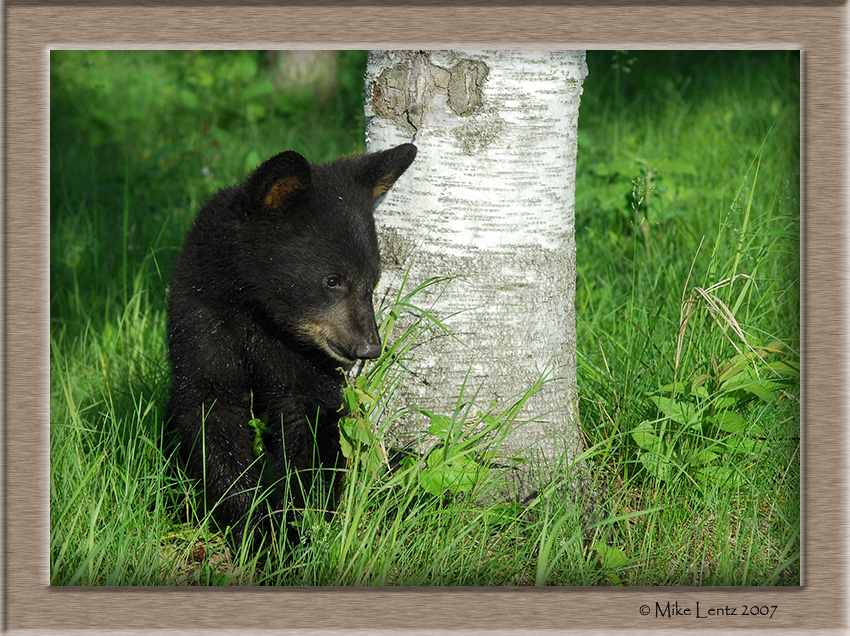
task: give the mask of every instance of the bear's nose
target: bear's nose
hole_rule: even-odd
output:
[[[360,359],[375,359],[381,356],[381,347],[380,342],[370,342],[366,341],[359,344],[355,351],[356,357]]]

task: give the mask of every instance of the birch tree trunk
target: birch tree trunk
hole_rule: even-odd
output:
[[[408,290],[433,276],[458,276],[445,287],[433,285],[415,298],[416,305],[429,308],[456,337],[423,338],[395,395],[398,405],[449,415],[455,412],[462,386],[466,402],[477,392],[476,410],[508,408],[528,388],[547,380],[523,406],[516,426],[504,440],[501,455],[533,459],[535,480],[547,479],[578,455],[582,446],[577,420],[575,325],[575,272],[574,207],[577,118],[586,68],[584,51],[374,51],[369,54],[366,76],[366,147],[370,152],[413,141],[418,148],[417,158],[379,206],[376,215],[382,245],[383,275],[376,299],[390,301],[409,272],[405,285]],[[391,437],[408,445],[414,440],[421,446],[428,421],[412,416],[390,428]],[[411,313],[398,322],[390,340],[420,316]],[[519,498],[540,485],[522,477]]]

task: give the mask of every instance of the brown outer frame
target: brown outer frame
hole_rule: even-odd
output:
[[[836,284],[844,281],[845,145],[845,7],[834,3],[807,4],[777,3],[619,6],[542,0],[535,5],[505,2],[457,6],[415,0],[399,6],[389,2],[319,2],[297,6],[254,3],[249,6],[206,7],[191,3],[112,6],[107,2],[57,4],[14,0],[6,5],[5,288],[5,424],[5,628],[10,629],[122,633],[137,629],[199,629],[199,633],[262,630],[373,632],[379,630],[487,629],[487,633],[531,633],[536,630],[721,630],[744,628],[800,631],[837,628],[845,623],[844,559],[847,547],[843,525],[845,487],[844,364],[834,356],[843,342],[844,305]],[[47,73],[49,48],[182,48],[186,44],[216,48],[467,48],[471,47],[634,48],[798,48],[803,51],[804,105],[803,185],[804,449],[804,588],[731,588],[535,589],[501,588],[304,589],[48,588],[48,403],[48,211]],[[692,608],[778,604],[773,619],[730,616],[709,619],[642,617],[638,608],[671,601]]]

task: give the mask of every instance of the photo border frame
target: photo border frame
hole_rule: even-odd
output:
[[[531,634],[544,630],[571,633],[754,629],[799,633],[840,628],[846,623],[846,537],[847,455],[845,325],[847,177],[846,148],[846,6],[838,2],[665,3],[563,2],[540,0],[531,5],[518,2],[355,1],[271,2],[208,6],[199,2],[55,2],[19,0],[5,3],[4,196],[3,361],[3,552],[4,627],[10,634],[27,628],[42,633],[131,633],[135,631],[235,633],[427,633],[452,630]],[[257,48],[412,48],[707,49],[778,48],[802,51],[801,243],[802,311],[802,583],[800,587],[471,588],[111,588],[49,587],[49,50],[66,48]],[[642,608],[669,602],[692,608],[778,604],[774,617],[714,616],[701,620],[692,615],[659,618],[642,615]]]

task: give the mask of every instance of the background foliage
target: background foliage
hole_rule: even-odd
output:
[[[293,148],[316,162],[363,149],[363,52],[339,53],[335,90],[321,94],[277,86],[265,52],[53,51],[50,70],[51,374],[51,579],[53,584],[357,583],[362,584],[799,584],[800,141],[798,52],[590,52],[579,125],[577,200],[579,391],[589,465],[608,483],[609,517],[592,538],[570,509],[542,504],[534,511],[476,506],[468,494],[476,480],[466,444],[421,468],[408,461],[401,484],[376,477],[374,461],[356,461],[345,504],[331,522],[306,516],[313,541],[283,561],[230,554],[204,513],[197,489],[172,461],[173,443],[162,435],[161,419],[168,386],[163,316],[169,276],[186,230],[204,198],[274,153]],[[378,368],[349,394],[361,425],[393,378],[391,370]],[[465,425],[438,413],[431,426],[454,436]],[[427,475],[427,488],[411,476]]]

